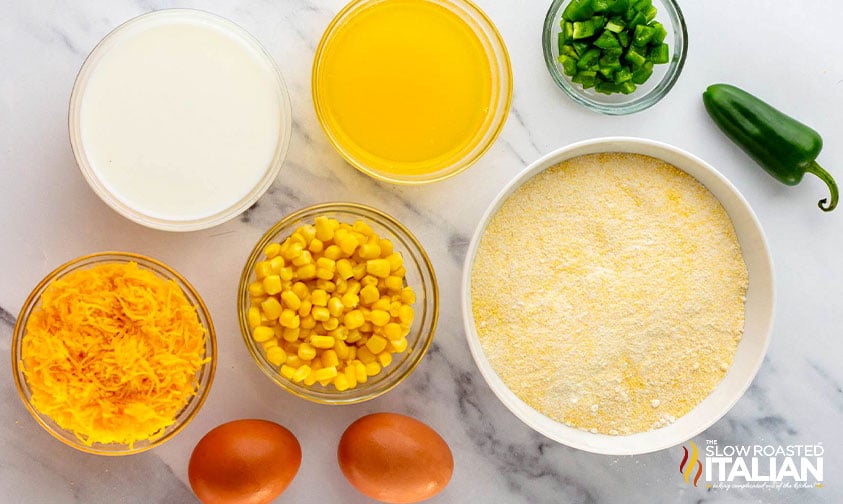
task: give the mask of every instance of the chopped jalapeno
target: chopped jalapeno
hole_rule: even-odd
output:
[[[607,94],[618,93],[630,94],[641,84],[647,81],[653,72],[654,65],[668,63],[670,59],[670,49],[665,40],[668,33],[664,26],[656,20],[657,10],[650,0],[572,0],[563,11],[560,25],[562,29],[559,35],[559,62],[565,75],[585,89],[593,88],[598,92]]]

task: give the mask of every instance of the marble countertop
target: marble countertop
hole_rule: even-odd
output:
[[[548,77],[541,54],[540,30],[549,0],[476,0],[500,29],[510,52],[514,74],[513,104],[506,126],[492,149],[470,170],[450,180],[418,188],[381,184],[353,170],[332,149],[318,125],[310,97],[311,58],[322,32],[344,0],[225,1],[124,0],[75,2],[3,0],[0,29],[0,346],[6,354],[0,379],[0,501],[12,503],[195,503],[185,477],[192,447],[211,428],[228,420],[251,417],[272,419],[292,429],[303,445],[304,457],[298,476],[278,501],[301,503],[368,503],[338,472],[334,453],[341,432],[355,419],[370,412],[391,411],[413,415],[437,429],[450,444],[456,461],[451,485],[429,502],[550,503],[575,502],[843,502],[843,366],[843,259],[843,209],[826,215],[815,207],[827,189],[810,175],[799,186],[785,187],[764,173],[718,131],[706,115],[700,97],[707,84],[726,81],[747,88],[822,132],[828,143],[819,161],[843,182],[843,42],[838,27],[843,10],[836,0],[780,2],[710,0],[682,2],[691,41],[684,72],[669,95],[653,108],[627,117],[609,117],[586,111],[565,97]],[[747,198],[765,229],[775,266],[777,297],[774,328],[767,358],[749,391],[726,416],[693,440],[697,443],[788,445],[821,443],[824,447],[824,487],[799,489],[709,489],[687,485],[678,470],[682,446],[640,456],[615,457],[592,454],[562,446],[528,429],[503,406],[486,385],[471,358],[464,336],[459,296],[462,265],[468,241],[485,208],[507,181],[538,156],[581,139],[614,135],[645,137],[673,144],[706,160],[724,174]],[[287,163],[268,193],[246,215],[210,230],[172,234],[135,225],[110,209],[90,189],[76,167],[67,138],[67,105],[74,77],[87,53],[113,27],[138,14],[165,7],[197,7],[228,17],[258,37],[282,68],[292,96],[294,129]],[[17,314],[29,290],[55,266],[81,254],[113,249],[144,253],[170,264],[189,279],[208,303],[217,328],[220,350],[216,378],[207,402],[195,420],[171,442],[148,452],[120,459],[87,455],[58,443],[35,423],[19,400],[9,368],[10,339]],[[346,407],[325,407],[297,399],[275,387],[253,364],[240,338],[234,302],[238,277],[249,250],[264,230],[285,214],[306,205],[333,200],[368,202],[396,216],[418,236],[432,258],[440,283],[441,309],[436,341],[416,372],[397,389],[373,401]]]

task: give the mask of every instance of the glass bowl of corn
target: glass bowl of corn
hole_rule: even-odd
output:
[[[325,203],[304,208],[285,217],[269,229],[253,248],[242,271],[238,292],[238,316],[242,338],[260,370],[282,388],[299,397],[323,404],[350,404],[372,399],[390,390],[406,378],[417,366],[432,342],[438,317],[438,289],[432,264],[422,246],[408,229],[391,216],[368,206],[352,203]]]
[[[12,346],[12,370],[19,395],[33,418],[50,434],[63,443],[86,453],[111,456],[129,455],[151,449],[173,438],[194,418],[204,403],[213,381],[218,357],[214,326],[207,308],[199,294],[184,277],[167,265],[153,258],[131,252],[99,252],[78,257],[56,268],[35,286],[24,303],[15,325]],[[176,332],[182,335],[175,340],[170,335]]]

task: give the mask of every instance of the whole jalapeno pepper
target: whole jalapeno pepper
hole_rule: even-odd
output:
[[[830,191],[830,201],[826,198],[819,201],[818,206],[825,212],[835,209],[838,199],[838,189],[833,177],[814,161],[822,149],[822,138],[816,131],[739,88],[726,84],[715,84],[708,87],[703,94],[703,102],[709,114],[721,130],[771,175],[786,185],[797,185],[806,173],[812,173],[825,182]]]

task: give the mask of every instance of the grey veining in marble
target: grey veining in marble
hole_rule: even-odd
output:
[[[766,175],[720,134],[705,115],[699,95],[708,84],[725,80],[748,88],[824,133],[827,143],[820,160],[843,183],[843,41],[837,26],[843,12],[835,0],[780,2],[681,1],[690,30],[690,52],[682,77],[667,97],[652,109],[627,117],[608,117],[582,110],[555,88],[543,65],[539,34],[549,0],[476,0],[501,30],[513,63],[514,91],[511,113],[499,139],[475,167],[450,180],[416,188],[379,183],[349,167],[332,149],[317,123],[310,95],[311,60],[322,31],[344,2],[340,0],[226,1],[127,0],[70,2],[0,0],[0,350],[9,355],[15,317],[29,291],[49,270],[78,255],[112,248],[135,251],[164,260],[189,278],[209,305],[218,333],[220,356],[212,392],[198,417],[172,441],[149,452],[125,458],[103,458],[76,452],[53,439],[31,419],[18,397],[6,357],[0,382],[0,503],[195,503],[187,482],[187,462],[193,446],[210,428],[234,418],[269,418],[290,428],[301,441],[305,457],[299,474],[278,503],[371,503],[351,488],[336,468],[336,444],[345,426],[368,412],[393,411],[413,415],[437,429],[451,446],[456,461],[453,481],[432,503],[798,503],[843,502],[843,368],[839,364],[843,354],[843,209],[825,216],[814,206],[826,189],[815,178],[787,188]],[[505,184],[536,157],[575,141],[610,135],[640,136],[667,142],[698,155],[719,169],[748,199],[765,229],[775,264],[778,301],[770,350],[749,391],[724,418],[693,440],[702,447],[710,439],[725,444],[824,444],[825,488],[768,490],[736,489],[725,491],[687,485],[679,472],[682,447],[634,457],[599,456],[560,445],[528,429],[493,395],[475,366],[465,341],[460,304],[460,285],[465,251],[481,214]],[[285,166],[267,194],[237,219],[205,231],[180,234],[141,228],[111,211],[87,186],[75,165],[67,138],[67,104],[75,74],[88,52],[110,29],[138,14],[165,7],[198,7],[224,16],[243,26],[262,42],[284,72],[294,110],[292,143]],[[413,231],[430,254],[440,285],[441,309],[436,341],[415,373],[392,392],[367,403],[339,408],[316,405],[282,393],[254,367],[240,338],[234,302],[240,271],[250,248],[262,232],[287,213],[310,204],[335,200],[367,202],[397,217]]]

